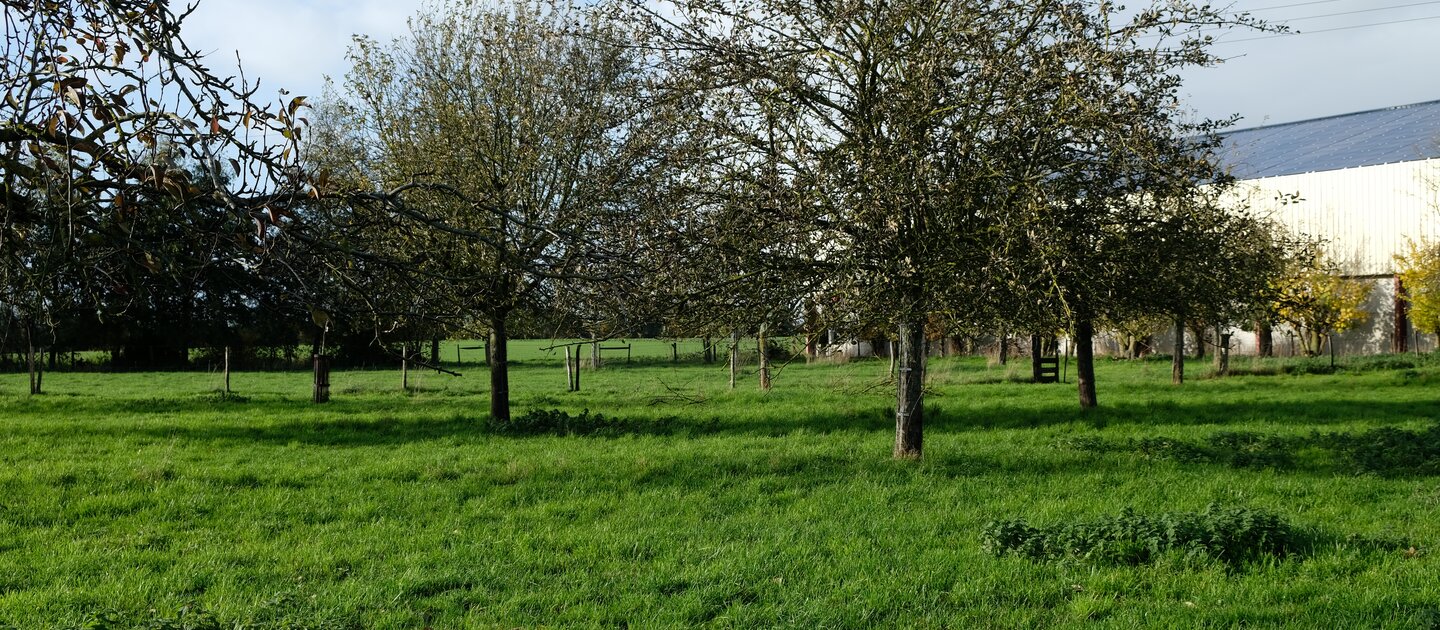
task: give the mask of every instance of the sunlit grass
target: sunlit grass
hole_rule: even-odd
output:
[[[1023,384],[1024,365],[994,366],[979,358],[932,361],[924,461],[891,461],[893,387],[885,360],[783,367],[771,392],[760,392],[751,371],[732,392],[724,364],[700,365],[698,341],[672,366],[667,343],[651,341],[635,361],[584,373],[581,392],[566,392],[562,363],[534,342],[517,342],[512,383],[516,415],[532,409],[588,410],[627,421],[627,431],[597,435],[510,436],[486,431],[487,381],[481,365],[461,365],[462,378],[413,370],[410,392],[401,391],[400,370],[335,372],[331,404],[309,404],[309,373],[235,373],[233,398],[220,397],[218,373],[51,373],[43,396],[24,396],[24,375],[0,375],[0,620],[20,628],[76,626],[109,618],[115,628],[212,615],[218,627],[436,628],[551,625],[915,627],[1290,625],[1301,627],[1426,627],[1440,620],[1440,569],[1431,550],[1440,532],[1440,478],[1417,473],[1366,474],[1326,449],[1304,447],[1276,466],[1228,465],[1229,460],[1183,461],[1126,448],[1076,449],[1082,437],[1112,443],[1164,438],[1203,444],[1221,432],[1250,432],[1303,442],[1316,434],[1358,434],[1388,426],[1420,432],[1440,418],[1440,369],[1427,360],[1326,374],[1197,378],[1173,388],[1167,362],[1101,362],[1099,410],[1079,411],[1073,386]],[[1166,561],[1124,567],[1076,560],[1053,563],[986,554],[979,539],[986,522],[1016,517],[1044,525],[1102,518],[1128,507],[1142,514],[1201,511],[1211,504],[1267,510],[1323,543],[1298,555],[1242,564]]]

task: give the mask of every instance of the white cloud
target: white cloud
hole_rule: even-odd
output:
[[[257,95],[261,100],[274,99],[278,89],[283,88],[296,95],[318,96],[326,75],[340,80],[348,69],[345,56],[354,34],[366,34],[381,40],[387,40],[404,32],[407,20],[422,4],[421,0],[205,0],[184,25],[184,38],[193,48],[208,53],[207,62],[218,75],[236,74],[235,55],[239,52],[247,80],[262,79],[262,89]]]

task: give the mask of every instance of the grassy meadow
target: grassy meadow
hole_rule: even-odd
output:
[[[512,397],[515,416],[552,409],[605,416],[588,431],[500,431],[486,419],[488,379],[479,364],[461,365],[462,378],[412,370],[410,392],[401,391],[400,370],[334,372],[332,403],[310,404],[308,372],[233,374],[234,396],[221,396],[218,373],[50,373],[42,396],[25,396],[25,374],[0,374],[0,628],[391,628],[687,626],[786,627],[1440,627],[1440,458],[1432,429],[1440,416],[1440,361],[1425,357],[1351,358],[1334,374],[1305,361],[1233,361],[1241,376],[1207,379],[1208,363],[1191,363],[1184,387],[1170,386],[1168,361],[1100,361],[1099,409],[1081,413],[1073,386],[1025,384],[1027,364],[991,365],[981,358],[935,358],[929,372],[925,457],[920,463],[891,461],[893,390],[884,361],[777,365],[774,390],[762,394],[751,371],[730,391],[726,365],[697,362],[698,341],[681,344],[689,360],[671,364],[669,343],[639,342],[631,364],[613,358],[570,394],[558,355],[528,341],[513,344]],[[1290,553],[1235,562],[1172,551],[1131,564],[1080,557],[1037,559],[986,550],[980,533],[991,521],[1022,518],[1036,526],[1086,522],[1123,513],[1198,512],[1211,505],[1267,511],[1283,519],[1304,539]]]

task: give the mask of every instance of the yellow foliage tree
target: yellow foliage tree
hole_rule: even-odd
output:
[[[1312,254],[1297,257],[1286,275],[1279,281],[1275,310],[1281,320],[1287,323],[1300,334],[1304,351],[1311,356],[1321,353],[1330,334],[1350,329],[1368,320],[1368,314],[1363,308],[1372,287],[1369,283],[1342,276],[1340,265],[1318,247]]]
[[[1405,251],[1395,256],[1400,279],[1406,289],[1410,320],[1417,330],[1440,333],[1440,242],[1434,242],[1424,239],[1418,242],[1407,238],[1407,246]]]

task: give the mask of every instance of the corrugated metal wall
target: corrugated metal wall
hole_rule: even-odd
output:
[[[1389,276],[1395,272],[1393,256],[1405,247],[1406,238],[1440,237],[1440,160],[1427,160],[1241,181],[1236,189],[1234,203],[1264,216],[1271,216],[1293,230],[1329,240],[1330,254],[1344,264],[1347,275],[1364,276]]]

